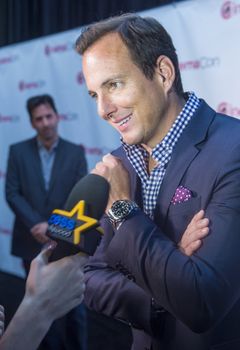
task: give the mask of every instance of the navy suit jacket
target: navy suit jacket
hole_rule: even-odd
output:
[[[87,173],[87,168],[85,156],[83,147],[74,144],[60,138],[57,148],[51,175],[49,190],[45,190],[44,180],[42,172],[40,156],[38,150],[37,140],[35,137],[10,146],[6,182],[6,198],[15,215],[12,243],[12,254],[20,257],[26,260],[31,260],[37,255],[42,246],[31,235],[30,230],[34,225],[40,222],[47,221],[53,209],[59,208],[63,208],[68,195],[76,182]]]
[[[88,306],[107,315],[125,320],[133,326],[134,350],[154,349],[175,350],[235,350],[240,349],[240,175],[240,121],[233,118],[218,114],[209,107],[205,102],[201,100],[201,104],[184,131],[174,150],[159,192],[155,214],[155,222],[149,219],[141,210],[124,222],[117,231],[113,231],[107,219],[103,217],[104,237],[95,255],[88,264],[86,299]],[[191,257],[185,256],[178,248],[177,244],[191,219],[202,208],[206,211],[205,215],[210,219],[210,233],[203,241],[202,247]],[[130,174],[132,194],[132,198],[142,207],[140,181],[121,148],[113,154],[122,159]],[[174,205],[170,203],[176,190],[181,184],[192,191],[192,198],[185,202]],[[158,314],[150,312],[151,297],[167,311]]]

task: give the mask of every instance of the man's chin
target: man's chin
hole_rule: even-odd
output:
[[[49,141],[57,137],[56,136],[55,134],[53,135],[52,133],[48,132],[49,133],[45,133],[41,135],[42,139],[45,139],[43,140]]]
[[[129,145],[137,145],[142,143],[140,142],[138,142],[138,140],[126,137],[121,136],[123,137],[122,138],[123,142]]]

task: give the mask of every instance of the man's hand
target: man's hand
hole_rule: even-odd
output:
[[[83,295],[85,288],[83,267],[88,259],[78,254],[72,256],[66,257],[54,262],[48,263],[48,259],[54,247],[55,242],[51,242],[48,247],[43,250],[32,262],[26,284],[26,291],[24,299],[34,304],[41,306],[41,309],[47,314],[48,320],[52,321],[62,316],[78,305],[83,301]]]
[[[205,218],[204,217],[204,210],[200,210],[193,218],[184,233],[179,244],[179,248],[185,255],[190,256],[196,251],[199,249],[202,243],[202,239],[206,237],[209,232],[209,219]]]
[[[101,162],[97,163],[95,167],[91,172],[91,173],[99,175],[105,178],[109,182],[110,186],[110,191],[108,203],[106,210],[106,213],[110,207],[111,207],[114,201],[121,199],[130,199],[130,181],[128,172],[122,164],[121,160],[115,157],[110,154],[106,154],[103,158]]]
[[[39,243],[43,244],[48,242],[49,241],[49,237],[46,234],[48,227],[48,223],[46,222],[40,222],[32,227],[30,231],[33,236]]]
[[[79,254],[67,257],[48,264],[48,259],[56,243],[50,240],[50,244],[32,261],[26,284],[26,290],[25,295],[19,307],[6,330],[0,340],[0,350],[10,350],[14,349],[23,350],[30,350],[37,349],[41,341],[47,332],[53,321],[62,316],[82,302],[85,288],[84,279],[84,275],[82,270],[87,258],[83,257]]]

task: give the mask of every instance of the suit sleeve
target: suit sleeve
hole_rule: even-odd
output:
[[[112,238],[112,230],[106,219],[102,221],[102,225],[104,232],[103,238],[94,256],[90,259],[86,269],[86,284],[85,301],[88,307],[96,311],[123,321],[136,328],[142,329],[149,334],[153,335],[153,330],[150,317],[151,301],[151,297],[132,280],[132,276],[127,273],[123,266],[110,267],[106,261],[106,252],[108,248],[108,245]],[[158,324],[162,322],[162,320],[154,320]]]
[[[36,224],[46,220],[36,211],[35,211],[22,194],[21,189],[20,177],[19,172],[19,163],[17,155],[12,145],[10,148],[8,162],[7,166],[6,183],[5,192],[6,190],[6,199],[10,207],[13,211],[16,216],[20,218],[23,223],[30,229]]]
[[[210,220],[210,233],[197,253],[191,257],[185,256],[160,228],[155,225],[141,210],[123,223],[110,242],[107,252],[107,260],[110,266],[120,263],[125,266],[136,279],[136,283],[142,288],[175,317],[184,323],[195,332],[204,332],[211,328],[228,313],[240,296],[240,172],[240,147],[238,146],[230,154],[227,161],[222,163],[211,191],[206,209],[206,215]]]
[[[88,171],[87,166],[87,162],[86,160],[84,147],[80,145],[81,146],[78,146],[76,157],[78,158],[78,160],[76,168],[76,182],[86,175]]]

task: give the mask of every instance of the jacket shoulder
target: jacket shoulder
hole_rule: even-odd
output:
[[[67,140],[60,138],[60,142],[63,147],[66,147],[73,150],[78,150],[79,152],[79,148],[83,150],[84,150],[84,146],[83,145],[74,143],[68,140]]]
[[[18,151],[18,150],[20,151],[24,149],[28,148],[35,144],[36,144],[36,139],[35,137],[33,138],[27,139],[13,144],[9,146],[11,147],[10,148],[14,151]]]
[[[213,135],[216,133],[215,137],[219,139],[220,143],[225,147],[225,143],[227,140],[228,146],[233,145],[239,145],[240,143],[240,120],[234,117],[218,113],[216,113],[216,116],[214,120],[213,125],[212,131]]]

